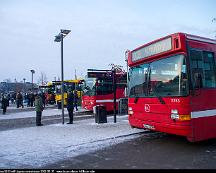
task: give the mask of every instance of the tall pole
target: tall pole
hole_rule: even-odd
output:
[[[116,72],[115,68],[112,72],[113,80],[113,86],[114,100],[114,123],[116,123]]]
[[[64,124],[64,80],[63,65],[63,33],[61,33],[61,101],[62,115],[62,124]]]
[[[25,80],[27,79],[23,78],[24,84],[23,90],[25,94],[26,91],[25,82]]]
[[[32,72],[32,92],[33,90],[33,70]]]
[[[125,55],[126,66],[127,72],[127,84],[126,95],[128,98],[128,83],[129,79],[128,72],[128,56],[129,50],[126,50]]]
[[[61,42],[61,100],[62,116],[62,124],[64,124],[64,75],[63,70],[64,72],[63,67],[63,38],[68,34],[72,31],[71,30],[67,30],[61,29],[60,33],[56,36],[55,35],[55,40],[53,41],[57,42]]]
[[[14,81],[15,79],[15,91],[18,92],[17,85],[17,81],[15,77]]]
[[[32,92],[33,90],[33,74],[36,72],[34,70],[30,70],[30,71],[32,74]]]
[[[75,80],[77,80],[76,69],[75,70]],[[77,83],[75,81],[75,92],[77,88]],[[75,97],[74,98],[75,100]]]

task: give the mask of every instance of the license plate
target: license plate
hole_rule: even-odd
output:
[[[144,126],[144,128],[152,130],[156,128],[155,127],[147,124],[142,125]]]

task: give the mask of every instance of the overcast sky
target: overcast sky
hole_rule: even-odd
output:
[[[0,0],[0,65],[0,81],[9,78],[14,81],[15,77],[17,81],[22,81],[24,77],[27,81],[31,81],[31,69],[35,69],[34,82],[37,82],[41,72],[45,73],[50,82],[55,78],[61,77],[61,64],[60,43],[54,42],[54,36],[60,32],[60,29],[70,29],[71,33],[64,39],[64,79],[70,79],[74,78],[75,68],[78,77],[85,76],[87,68],[110,69],[109,64],[113,63],[119,65],[126,67],[124,54],[127,49],[132,50],[141,45],[158,38],[177,32],[183,32],[211,38],[215,38],[216,32],[216,21],[212,23],[212,19],[216,17],[216,0],[58,0]]]

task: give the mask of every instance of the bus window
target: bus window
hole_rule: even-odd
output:
[[[193,48],[190,52],[191,61],[192,65],[192,78],[194,82],[195,87],[211,88],[215,88],[216,86],[215,79],[216,81],[216,69],[215,65],[214,54],[211,52],[197,50],[193,50]]]
[[[198,50],[191,49],[190,52],[191,63],[192,69],[192,77],[193,83],[195,88],[202,88],[204,86],[203,79],[204,75],[203,77],[203,66],[204,66],[203,62],[202,51]]]
[[[113,87],[112,80],[108,79],[98,79],[97,94],[98,95],[102,95],[111,94],[113,91]]]
[[[211,52],[205,52],[204,50],[203,54],[204,62],[204,75],[205,73],[204,83],[205,87],[210,88],[215,88],[216,86],[216,70],[215,65],[214,54]]]

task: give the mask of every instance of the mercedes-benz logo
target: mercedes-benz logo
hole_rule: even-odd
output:
[[[150,112],[150,106],[147,104],[145,104],[145,112]]]

